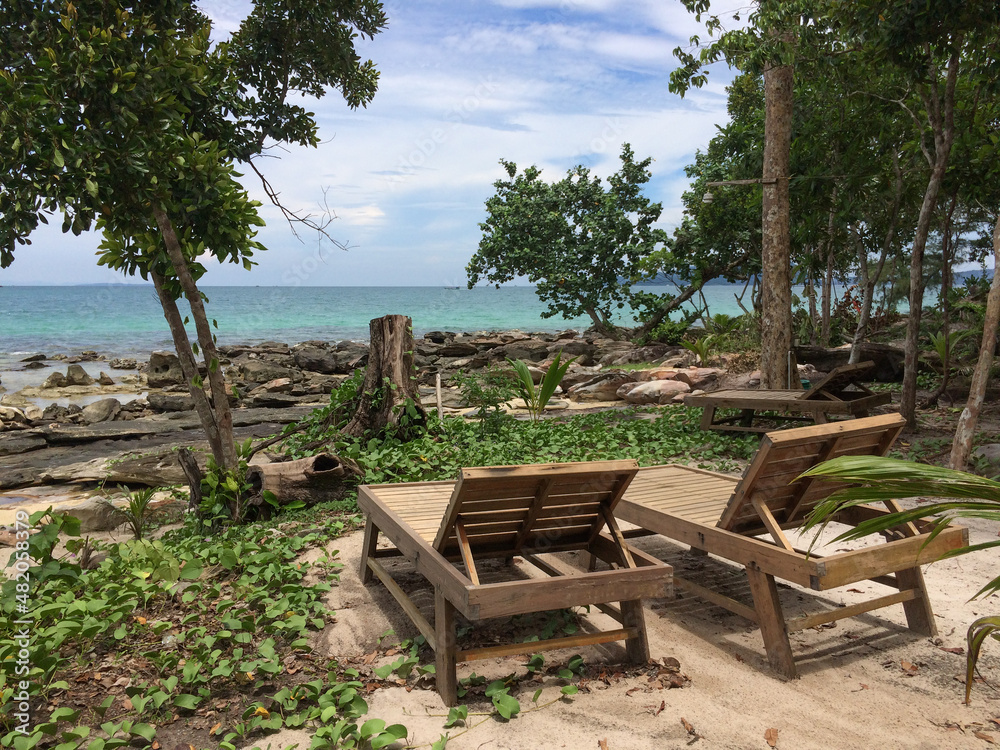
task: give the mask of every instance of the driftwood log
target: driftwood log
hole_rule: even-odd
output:
[[[260,504],[264,490],[273,492],[282,506],[300,500],[307,506],[343,498],[346,489],[345,482],[363,474],[355,462],[327,453],[322,454],[292,461],[249,466],[247,475],[254,497],[250,504]]]
[[[404,427],[408,424],[423,424],[426,420],[426,412],[421,405],[414,376],[412,324],[409,317],[398,315],[388,315],[370,321],[370,352],[359,404],[351,420],[343,431],[347,435],[358,437],[380,433],[388,427]],[[408,399],[413,413],[407,414],[406,404]]]

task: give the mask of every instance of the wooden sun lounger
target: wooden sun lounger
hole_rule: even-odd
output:
[[[906,422],[898,413],[768,433],[742,479],[679,465],[665,465],[640,469],[615,512],[618,518],[642,527],[640,533],[656,533],[745,567],[753,599],[753,607],[675,576],[679,588],[758,623],[771,667],[788,679],[797,676],[788,634],[901,602],[910,629],[926,636],[935,635],[935,625],[920,567],[941,557],[945,552],[968,543],[968,529],[952,526],[930,539],[930,522],[921,521],[899,529],[883,543],[821,557],[793,547],[784,531],[799,527],[812,508],[844,484],[810,479],[794,481],[806,468],[842,455],[885,455]],[[776,577],[820,592],[870,579],[896,591],[866,602],[786,621],[778,596]],[[852,525],[899,508],[895,501],[885,501],[888,510],[866,505],[849,509],[834,520]]]
[[[703,407],[701,429],[753,432],[763,432],[767,429],[753,423],[761,417],[760,412],[780,412],[780,416],[767,419],[786,421],[812,421],[818,424],[826,424],[829,416],[865,417],[873,407],[890,403],[890,393],[874,393],[860,381],[861,375],[875,367],[871,361],[837,367],[807,390],[744,390],[728,389],[705,394],[689,395],[684,398],[685,405]],[[740,415],[716,419],[716,409],[741,409]]]
[[[435,652],[437,687],[447,706],[457,703],[456,663],[554,649],[624,640],[629,660],[643,664],[649,657],[641,600],[672,595],[672,567],[629,547],[611,514],[639,468],[633,460],[579,463],[465,468],[457,482],[426,482],[360,486],[358,503],[367,519],[361,563],[361,579],[367,583],[374,574],[383,582]],[[455,611],[472,621],[593,604],[622,624],[619,629],[532,642],[462,650],[457,647],[455,637]],[[434,624],[430,624],[389,573],[381,558],[403,555],[435,590]],[[488,557],[511,558],[517,555],[552,577],[481,583],[476,563]],[[540,556],[546,553],[581,549],[611,564],[612,570],[566,572]],[[383,533],[395,546],[389,550],[377,548],[378,534]]]

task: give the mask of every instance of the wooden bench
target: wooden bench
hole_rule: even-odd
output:
[[[752,432],[763,432],[769,429],[755,423],[763,418],[780,421],[810,421],[824,425],[832,415],[853,418],[867,416],[872,408],[889,403],[892,396],[888,393],[874,393],[859,380],[860,376],[874,367],[873,361],[837,367],[807,390],[745,390],[729,389],[703,394],[684,396],[685,405],[703,408],[701,429]],[[740,409],[740,415],[719,418],[716,414],[718,409]],[[776,412],[779,414],[764,417],[761,412]]]

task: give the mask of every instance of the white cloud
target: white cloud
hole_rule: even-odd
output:
[[[381,71],[379,90],[369,107],[352,112],[335,93],[306,105],[317,117],[324,142],[316,149],[292,147],[259,164],[287,207],[321,217],[325,203],[338,215],[329,232],[354,248],[343,254],[306,233],[297,241],[279,211],[267,204],[260,211],[268,223],[258,236],[271,250],[256,257],[260,264],[251,274],[234,267],[213,267],[204,281],[209,284],[403,284],[462,285],[465,266],[478,244],[484,202],[503,173],[499,158],[540,166],[551,180],[581,162],[603,177],[616,170],[622,142],[630,142],[638,157],[653,156],[654,178],[646,194],[664,204],[664,225],[680,221],[680,195],[686,185],[682,170],[726,118],[724,86],[731,76],[723,65],[714,70],[708,86],[681,99],[667,91],[673,48],[703,30],[679,3],[656,0],[498,0],[486,4],[452,0],[387,2],[390,23],[385,32],[360,47]],[[0,273],[0,283],[108,281],[109,272],[93,265],[96,237],[69,238],[47,230],[28,253],[22,249],[12,269]],[[249,5],[239,0],[203,4],[222,34],[233,32]],[[243,169],[250,194],[266,203],[266,198],[251,171]]]

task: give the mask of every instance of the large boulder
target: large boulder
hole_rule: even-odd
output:
[[[297,375],[301,379],[300,374],[290,368],[264,360],[253,359],[242,362],[238,365],[238,370],[242,379],[247,382],[260,384],[279,379],[286,379],[295,380]]]
[[[176,412],[189,411],[195,408],[193,397],[189,393],[185,394],[179,393],[151,393],[147,396],[148,406],[155,411],[164,412]]]
[[[573,401],[611,401],[618,400],[618,391],[624,384],[634,382],[632,374],[618,372],[601,374],[573,386],[568,390],[567,395]]]
[[[67,385],[76,386],[88,386],[94,384],[95,380],[87,373],[81,365],[77,364],[72,364],[68,366],[66,376]]]
[[[675,379],[690,386],[690,389],[712,390],[720,378],[725,373],[722,369],[714,368],[699,367],[680,370],[677,371]]]
[[[151,354],[147,369],[147,382],[150,388],[160,388],[171,385],[184,385],[186,381],[177,355],[173,353],[161,351],[156,351]]]
[[[678,380],[656,380],[647,382],[627,383],[620,387],[617,392],[618,397],[631,404],[639,405],[652,404],[664,404],[671,403],[677,395],[687,393],[691,391],[690,385]]]
[[[68,384],[65,375],[59,372],[52,372],[41,385],[41,389],[46,389],[63,388]]]
[[[492,362],[503,361],[507,359],[537,362],[545,359],[548,355],[549,343],[532,339],[524,339],[499,346],[490,350],[488,356]]]
[[[340,367],[340,361],[337,354],[326,347],[313,345],[309,346],[302,345],[294,348],[293,355],[296,366],[303,370],[320,373],[331,374],[338,372]]]
[[[594,355],[597,350],[596,345],[580,339],[575,339],[571,340],[561,340],[548,346],[548,351],[551,356],[555,356],[558,352],[562,352],[561,361],[565,362],[570,359],[574,359],[579,365],[586,366],[593,364],[594,359]]]
[[[80,532],[88,532],[112,531],[122,523],[121,516],[110,502],[102,498],[90,498],[79,504],[63,508],[64,512],[80,520]]]
[[[106,398],[90,404],[82,408],[82,415],[85,422],[90,424],[114,420],[121,411],[121,404],[116,398]]]

